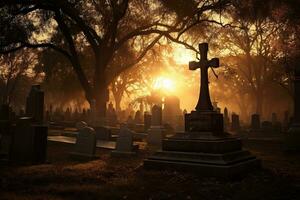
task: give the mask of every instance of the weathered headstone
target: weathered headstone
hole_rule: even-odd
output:
[[[116,148],[113,152],[112,150],[112,155],[116,156],[117,155],[131,155],[136,154],[137,150],[138,150],[138,146],[133,144],[133,131],[132,131],[125,126],[122,126],[119,133],[116,144]]]
[[[260,119],[260,115],[258,114],[253,114],[251,117],[251,131],[259,131],[260,129],[260,123],[261,125]]]
[[[23,117],[18,120],[15,129],[13,136],[11,151],[10,159],[14,162],[21,162],[35,164],[43,163],[46,161],[47,147],[47,134],[48,130],[47,126],[39,125],[33,125],[34,120],[30,117]]]
[[[219,60],[215,58],[211,60],[207,60],[208,45],[206,42],[199,45],[201,60],[198,62],[190,62],[190,69],[194,70],[200,67],[201,71],[201,85],[200,94],[196,110],[191,113],[185,115],[186,133],[179,133],[171,137],[168,137],[163,140],[162,146],[162,150],[158,151],[153,155],[144,161],[144,167],[148,169],[156,169],[161,170],[165,169],[178,170],[193,171],[204,176],[216,176],[229,178],[233,177],[242,176],[247,172],[259,166],[258,160],[247,151],[242,150],[241,140],[231,136],[223,131],[223,115],[214,111],[210,100],[208,84],[208,67],[219,67]]]
[[[268,121],[263,121],[261,124],[261,131],[265,134],[272,133],[273,129],[272,122]]]
[[[132,130],[135,128],[135,123],[131,115],[129,115],[127,121],[126,120],[127,126],[128,128]]]
[[[85,122],[81,122],[77,124],[77,129],[79,129],[79,132],[77,136],[76,142],[74,147],[74,151],[70,153],[71,156],[76,159],[93,159],[95,158],[96,146],[96,137],[95,130],[87,125]]]
[[[157,148],[161,148],[161,143],[164,136],[164,129],[162,126],[162,109],[160,106],[156,105],[155,104],[152,108],[151,126],[149,130],[148,131],[147,140],[147,144],[151,147]]]
[[[64,115],[64,120],[66,121],[70,121],[71,119],[71,109],[68,107],[65,112]]]
[[[235,132],[235,131],[239,131],[240,130],[240,126],[239,115],[233,113],[232,116],[232,121],[231,119],[232,123],[231,126],[231,130]]]
[[[152,116],[147,112],[145,112],[144,115],[144,132],[147,132],[148,130],[151,126],[151,120]]]
[[[180,107],[180,100],[178,97],[174,96],[167,96],[164,101],[163,118],[164,123],[168,123],[169,124],[175,129],[178,124],[178,116],[182,115],[182,113]]]
[[[224,110],[224,126],[225,130],[228,130],[230,123],[230,121],[227,107],[225,107]]]
[[[142,118],[141,113],[138,109],[138,111],[136,111],[134,121],[135,124],[141,124],[142,122]]]
[[[43,123],[44,109],[44,93],[41,89],[40,85],[33,85],[31,88],[30,92],[26,100],[26,116],[31,117],[32,117],[34,123],[38,123],[41,124]]]
[[[277,123],[278,122],[277,115],[276,113],[272,113],[272,123],[273,125]]]
[[[96,139],[99,140],[111,140],[112,136],[111,130],[105,126],[95,126],[94,128],[96,136]]]

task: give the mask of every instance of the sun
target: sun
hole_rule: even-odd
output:
[[[157,77],[154,81],[153,85],[153,89],[158,90],[163,90],[165,92],[171,92],[175,91],[176,87],[175,88],[175,83],[172,79],[164,77],[160,76],[162,77]]]

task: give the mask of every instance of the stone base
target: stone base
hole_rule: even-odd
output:
[[[242,149],[241,139],[232,137],[225,133],[221,134],[217,134],[210,132],[193,132],[189,133],[179,134],[172,137],[164,139],[162,143],[162,150],[157,152],[144,161],[144,167],[147,169],[167,169],[194,172],[204,176],[210,176],[226,178],[238,178],[242,176],[247,172],[251,171],[260,166],[260,161],[248,151]]]
[[[287,151],[300,151],[300,124],[293,124],[288,131],[286,137],[285,135],[284,145],[284,149]]]
[[[87,161],[94,160],[98,158],[96,155],[85,154],[74,152],[70,152],[69,154],[72,159],[82,161]]]
[[[186,114],[185,117],[185,131],[188,132],[204,132],[208,131],[216,133],[222,133],[224,129],[223,120],[223,115],[214,111],[204,111],[200,112],[196,111],[192,111],[190,114]]]

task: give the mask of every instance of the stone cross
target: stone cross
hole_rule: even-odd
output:
[[[208,78],[208,69],[209,67],[218,68],[219,66],[219,60],[218,58],[214,58],[210,60],[207,59],[208,45],[208,43],[201,43],[200,45],[199,43],[200,57],[200,61],[198,62],[195,61],[189,62],[189,69],[191,70],[195,70],[199,68],[200,68],[201,81],[201,85],[199,99],[196,107],[196,111],[201,111],[199,112],[206,111],[213,111],[213,107],[210,99],[209,90],[208,83],[209,85]]]

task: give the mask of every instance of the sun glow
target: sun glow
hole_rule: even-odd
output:
[[[176,88],[175,83],[172,79],[164,77],[157,77],[154,81],[153,85],[153,89],[157,90],[161,90],[165,92],[174,92]]]

